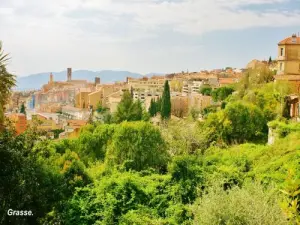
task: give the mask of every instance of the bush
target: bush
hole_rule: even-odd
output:
[[[194,211],[195,217],[194,224],[210,225],[217,224],[223,224],[238,225],[242,224],[247,225],[257,224],[266,225],[279,225],[288,224],[288,222],[279,206],[278,202],[279,198],[275,191],[270,191],[272,190],[265,191],[261,185],[256,183],[254,184],[248,184],[242,188],[235,187],[225,192],[222,188],[216,187],[210,189],[208,194],[204,195],[194,207]]]
[[[227,143],[243,143],[247,141],[254,142],[265,142],[267,138],[267,131],[268,133],[267,123],[263,114],[261,110],[257,107],[251,104],[247,104],[236,102],[227,105],[225,109],[216,113],[209,114],[207,120],[205,121],[205,125],[207,129],[213,129],[217,140],[221,140]]]
[[[159,130],[155,127],[149,123],[145,122],[125,122],[116,127],[115,132],[112,138],[112,142],[106,155],[106,161],[109,166],[118,165],[124,165],[128,170],[132,169],[133,170],[139,171],[147,169],[152,168],[162,171],[166,166],[168,157],[165,143],[163,139]]]

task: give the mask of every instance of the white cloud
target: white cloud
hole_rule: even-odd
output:
[[[154,32],[163,26],[169,26],[169,28],[179,32],[200,35],[208,31],[228,29],[237,29],[264,26],[273,26],[296,25],[300,25],[300,12],[296,10],[284,14],[277,11],[256,11],[239,8],[249,5],[271,4],[286,2],[287,0],[194,0],[170,1],[136,0],[54,0],[50,1],[30,0],[24,1],[18,0],[6,1],[0,4],[0,15],[8,16],[14,17],[6,24],[6,28],[13,25],[21,25],[24,31],[41,28],[47,28],[54,32],[60,32],[64,31],[77,34],[80,28],[87,36],[91,33],[97,33],[101,36],[110,36],[110,29],[113,24],[115,29],[122,28],[121,26],[125,26],[136,34],[143,33],[140,37],[147,37],[146,33],[150,31]],[[88,23],[94,24],[98,26],[93,28],[92,25],[86,29],[77,25]],[[124,15],[132,16],[129,20],[121,21]],[[34,21],[35,26],[27,26]],[[12,16],[12,9],[15,11]],[[116,36],[116,41],[120,38]]]
[[[95,50],[101,51],[101,45],[117,43],[130,43],[152,38],[159,38],[161,33],[166,30],[193,36],[200,36],[207,32],[221,30],[244,29],[254,27],[272,27],[300,25],[300,10],[295,9],[287,12],[281,12],[277,10],[268,10],[271,6],[290,1],[287,0],[167,0],[60,0],[0,0],[0,36],[14,55],[18,54],[15,65],[22,71],[30,71],[34,65],[24,65],[21,61],[22,54],[31,55],[26,51],[31,51],[32,55],[49,54],[53,58],[57,53],[58,57],[67,56],[72,57],[71,53],[67,54],[59,52],[63,49],[73,50],[76,54],[80,53],[79,49],[83,50],[86,43],[93,43]],[[180,52],[190,51],[193,47],[188,46],[188,50],[183,50],[185,46],[179,45],[171,51]],[[263,10],[252,10],[246,7],[253,5],[264,5]]]

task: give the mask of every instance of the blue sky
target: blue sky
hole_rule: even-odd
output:
[[[293,33],[300,32],[300,0],[164,0],[25,0],[0,0],[0,38],[3,42],[5,50],[10,53],[12,58],[9,69],[20,76],[39,72],[60,71],[66,68],[98,70],[104,69],[127,70],[140,73],[157,72],[176,72],[184,70],[197,71],[204,69],[222,68],[228,66],[240,68],[245,66],[251,59],[267,59],[270,55],[276,58],[278,42]]]

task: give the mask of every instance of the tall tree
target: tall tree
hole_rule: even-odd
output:
[[[162,98],[161,109],[161,116],[163,120],[166,120],[170,118],[171,114],[171,104],[170,89],[168,81],[166,80],[164,85],[164,89]]]
[[[13,87],[14,87],[16,82],[15,77],[15,76],[11,74],[7,71],[6,66],[8,62],[9,58],[8,59],[8,54],[5,54],[2,47],[2,43],[0,40],[0,131],[3,127],[4,115],[4,107],[7,102],[8,99]]]
[[[26,111],[24,103],[23,102],[20,109],[20,113],[25,114],[26,116]]]
[[[156,113],[160,112],[159,113],[161,112],[161,99],[159,96],[156,102],[155,101],[156,105],[155,103],[156,107]]]
[[[270,55],[268,63],[271,64],[272,63],[272,59]]]
[[[154,99],[151,99],[150,106],[148,111],[151,117],[154,117],[156,114],[156,103]]]
[[[125,91],[122,98],[121,102],[118,104],[117,111],[115,114],[115,120],[117,123],[121,123],[123,121],[137,121],[142,119],[143,111],[143,109],[140,101],[139,100],[135,102],[134,102],[130,92],[129,91]]]

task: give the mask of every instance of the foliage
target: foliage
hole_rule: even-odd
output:
[[[16,84],[16,77],[10,73],[8,72],[6,67],[9,60],[8,55],[9,54],[5,54],[2,47],[2,43],[0,40],[0,131],[3,130],[4,114],[4,107],[11,93],[12,89]]]
[[[216,113],[210,114],[205,122],[206,129],[213,129],[216,135],[216,139],[224,141],[227,143],[242,143],[246,141],[257,142],[264,141],[266,138],[267,130],[267,126],[266,121],[263,114],[260,109],[255,106],[250,104],[246,104],[238,102],[236,102],[227,105],[225,109]]]
[[[299,224],[300,222],[300,205],[299,207],[300,201],[300,180],[299,178],[295,178],[295,173],[291,168],[288,173],[288,176],[285,181],[283,185],[282,184],[283,188],[281,191],[285,195],[285,199],[282,203],[282,207],[286,216],[288,217],[290,222],[294,224]]]
[[[59,194],[56,186],[61,180],[60,174],[50,165],[46,165],[37,160],[35,155],[31,151],[31,147],[25,142],[29,142],[25,134],[15,136],[13,132],[7,129],[0,133],[0,174],[1,178],[0,185],[0,197],[1,205],[0,224],[33,224],[37,222],[39,218],[44,216],[51,208]],[[10,217],[6,214],[8,209],[23,209],[32,210],[34,216],[25,218],[17,217]]]
[[[140,122],[132,123],[124,122],[117,127],[112,138],[111,144],[106,155],[106,160],[109,165],[124,165],[126,169],[139,171],[150,168],[159,169],[157,170],[163,171],[166,165],[168,156],[167,155],[165,144],[159,131],[159,130],[150,124],[145,122]]]
[[[290,94],[292,90],[288,84],[284,82],[277,82],[275,83],[271,83],[265,84],[262,86],[255,87],[251,89],[246,90],[242,99],[244,101],[254,104],[260,108],[263,112],[265,116],[265,118],[269,121],[273,120],[279,117],[281,117],[286,96]],[[288,109],[288,113],[289,115],[289,111]],[[234,101],[234,99],[231,100]]]
[[[109,109],[105,107],[101,106],[103,105],[99,103],[97,105],[96,111],[99,113],[104,113],[108,111]]]
[[[208,114],[217,112],[217,106],[213,105],[211,106],[205,107],[201,112],[202,115],[207,116]]]
[[[62,129],[56,129],[51,131],[54,133],[54,137],[55,139],[59,138],[59,134],[65,131]]]
[[[166,80],[164,85],[164,89],[162,97],[161,106],[161,114],[162,120],[166,120],[170,118],[171,116],[171,104],[170,89],[168,81]]]
[[[200,110],[197,109],[193,107],[192,109],[191,107],[190,114],[190,115],[195,122],[199,117],[200,113]]]
[[[270,224],[279,225],[288,223],[281,210],[277,202],[279,199],[277,193],[271,190],[265,191],[261,185],[256,183],[254,184],[246,184],[243,188],[235,187],[225,192],[222,188],[218,187],[211,188],[206,195],[199,199],[199,203],[194,207],[195,219],[195,224],[211,225],[212,224],[230,224],[234,225],[243,224],[263,224],[268,225]]]
[[[226,86],[224,87],[218,88],[212,91],[211,94],[212,97],[215,102],[222,101],[223,101],[230,95],[234,92],[234,89],[232,87],[228,87]]]
[[[20,109],[20,113],[25,114],[26,116],[26,111],[24,103],[23,102]]]
[[[149,115],[152,117],[156,116],[157,114],[161,112],[161,107],[162,99],[160,98],[156,99],[155,101],[155,99],[151,99],[150,106],[148,110]]]
[[[199,94],[200,92],[201,94],[206,96],[210,96],[212,92],[212,87],[209,85],[202,85],[199,90]]]
[[[268,123],[268,126],[273,129],[274,129],[277,134],[278,134],[280,138],[284,138],[285,137],[291,133],[296,132],[300,132],[300,124],[295,122],[282,121],[276,120],[277,121],[272,121]]]
[[[157,112],[157,108],[156,103],[154,99],[151,99],[150,106],[148,111],[151,117],[152,117],[156,116]]]
[[[117,111],[114,116],[114,121],[118,123],[120,123],[123,121],[138,121],[142,119],[143,113],[143,109],[140,101],[139,100],[134,102],[132,97],[129,91],[125,91],[123,94],[121,102],[118,104]]]
[[[169,172],[171,176],[172,181],[174,181],[176,185],[174,185],[173,190],[177,199],[184,204],[193,203],[198,195],[198,186],[204,181],[203,175],[203,171],[200,160],[193,156],[189,156],[181,156],[175,157],[169,167]]]
[[[167,144],[169,154],[172,156],[188,154],[192,154],[196,153],[200,149],[205,149],[207,146],[207,142],[210,142],[210,138],[207,137],[206,130],[194,123],[189,121],[170,121],[167,127],[162,127],[161,130],[163,137]]]

